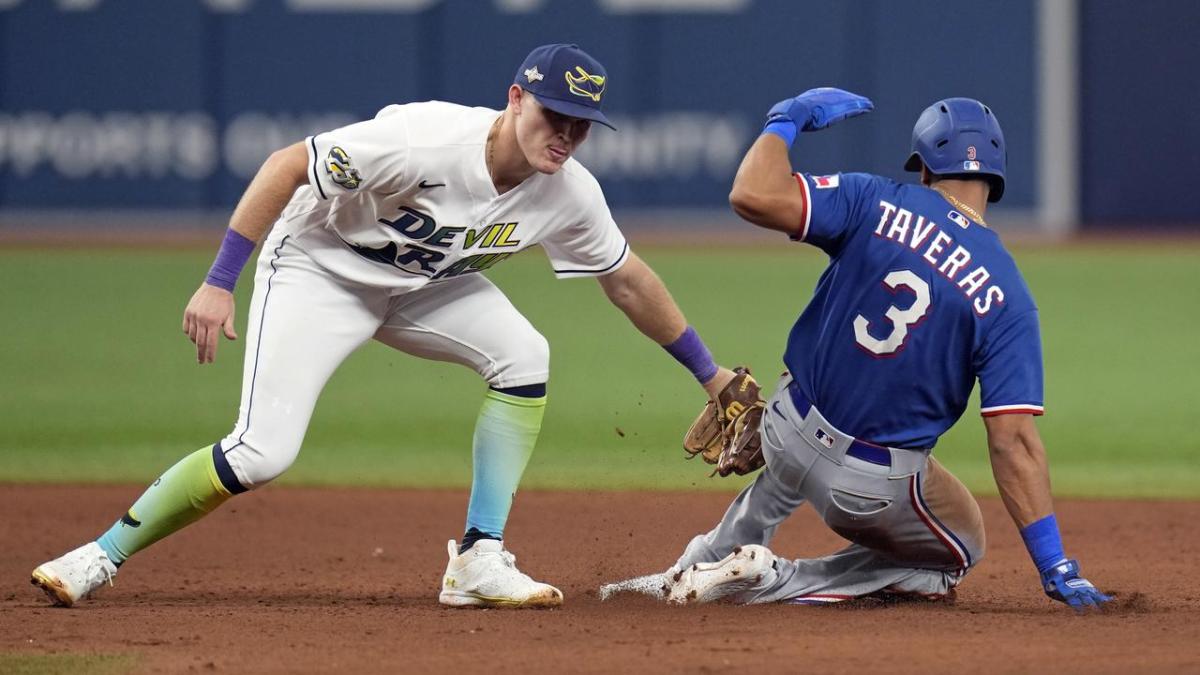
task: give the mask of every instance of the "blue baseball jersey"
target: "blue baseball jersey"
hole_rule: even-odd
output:
[[[916,449],[931,448],[964,412],[976,379],[981,383],[982,414],[1043,413],[1043,374],[1038,313],[1030,291],[996,233],[962,213],[936,191],[920,185],[902,184],[877,176],[851,173],[828,176],[796,175],[805,203],[800,231],[793,238],[817,246],[831,257],[812,298],[790,332],[784,362],[802,391],[834,426],[863,440],[887,446]]]

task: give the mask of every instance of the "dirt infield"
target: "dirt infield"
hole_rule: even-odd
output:
[[[1101,615],[1078,616],[1042,597],[1020,541],[997,499],[982,500],[990,537],[988,556],[961,585],[956,603],[803,607],[791,606],[674,608],[634,596],[601,603],[595,594],[600,583],[666,568],[691,535],[715,523],[730,498],[722,494],[525,492],[519,495],[508,535],[523,571],[561,586],[567,605],[555,611],[449,610],[436,604],[436,591],[445,562],[445,540],[460,532],[465,492],[269,489],[238,498],[204,521],[141,554],[123,567],[115,587],[72,610],[50,608],[28,581],[31,567],[93,536],[137,497],[140,487],[65,487],[0,485],[3,519],[0,525],[0,654],[132,654],[143,672],[422,672],[471,669],[495,672],[826,672],[860,670],[895,672],[1199,672],[1200,663],[1199,503],[1064,501],[1058,504],[1068,551],[1080,558],[1089,577],[1118,596],[1119,608]],[[824,554],[842,545],[807,510],[784,525],[773,549],[790,556]]]

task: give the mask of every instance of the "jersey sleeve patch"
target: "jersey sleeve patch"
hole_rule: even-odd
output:
[[[365,192],[386,195],[393,194],[409,181],[407,170],[410,153],[407,117],[398,106],[395,111],[308,137],[305,143],[309,164],[308,179],[315,195],[322,200],[334,200],[358,195]]]
[[[795,173],[794,176],[801,189],[802,205],[802,215],[800,219],[800,227],[797,233],[789,236],[794,241],[798,241],[803,242],[807,234],[811,218],[811,194],[807,182],[801,173]],[[836,188],[836,182],[832,185]]]
[[[334,183],[348,190],[355,190],[362,182],[362,177],[358,169],[352,166],[353,163],[348,153],[339,146],[334,146],[330,150],[324,161],[326,173]]]
[[[840,183],[840,174],[833,174],[835,175],[813,176],[812,181],[816,189],[833,189],[838,187]]]
[[[1044,406],[1028,404],[1018,404],[1016,405],[1011,405],[993,406],[981,408],[981,416],[986,417],[990,417],[1008,414],[1028,414],[1036,416],[1040,416],[1044,414]]]

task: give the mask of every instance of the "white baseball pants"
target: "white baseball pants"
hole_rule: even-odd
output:
[[[249,310],[240,415],[232,431],[219,445],[242,487],[257,487],[279,476],[297,457],[319,394],[333,372],[356,348],[372,338],[403,352],[427,359],[457,363],[472,368],[492,387],[505,388],[546,382],[549,371],[549,349],[547,341],[516,309],[496,286],[478,273],[430,284],[416,291],[392,296],[391,289],[363,286],[336,277],[310,259],[288,236],[274,230],[265,242],[258,260],[253,295]]]

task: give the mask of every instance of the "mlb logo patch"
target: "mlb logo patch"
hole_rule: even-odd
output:
[[[818,189],[826,189],[837,188],[839,185],[840,175],[828,175],[826,176],[814,176],[812,179],[814,186]]]
[[[950,211],[947,215],[948,219],[957,224],[961,229],[968,229],[969,225],[969,221],[960,213],[956,211]]]
[[[963,161],[963,170],[966,171],[972,171],[970,172],[980,171],[981,165],[979,161]]]
[[[814,433],[816,440],[831,450],[835,442],[835,439],[821,428],[817,427]]]

